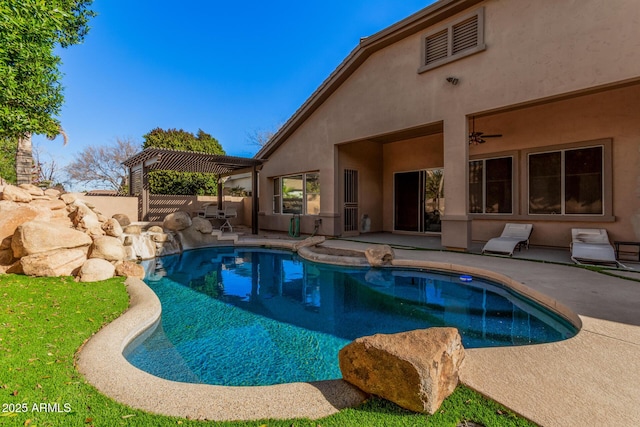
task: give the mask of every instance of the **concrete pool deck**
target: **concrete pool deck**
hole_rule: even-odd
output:
[[[575,338],[552,344],[485,349],[467,349],[460,377],[463,383],[543,426],[611,425],[636,426],[640,421],[640,282],[568,265],[533,262],[528,260],[439,251],[412,250],[412,245],[396,246],[394,264],[461,269],[470,272],[494,272],[483,275],[501,278],[525,289],[544,304],[557,306],[560,311],[583,326]],[[107,395],[130,406],[157,413],[192,418],[221,420],[306,417],[319,418],[361,401],[363,395],[341,380],[316,383],[301,383],[259,387],[228,387],[178,383],[159,379],[128,364],[121,354],[127,344],[160,318],[160,306],[156,296],[144,284],[129,280],[128,287],[131,297],[131,309],[87,342],[77,357],[78,368],[94,386]],[[248,237],[239,239],[238,246],[257,245],[291,247],[292,241]],[[341,240],[328,240],[322,246],[338,249],[364,251],[371,243]],[[611,271],[617,275],[640,279],[640,273]]]

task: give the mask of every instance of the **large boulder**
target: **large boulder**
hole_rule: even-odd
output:
[[[394,252],[392,248],[388,245],[377,245],[367,248],[365,251],[365,255],[370,265],[374,267],[379,267],[390,264],[394,257]]]
[[[116,264],[115,269],[115,273],[117,276],[132,277],[140,279],[144,279],[146,273],[144,267],[141,265],[131,261],[124,261]]]
[[[0,249],[0,266],[7,266],[12,264],[15,262],[15,258],[13,257],[13,253],[11,249]]]
[[[32,209],[27,205],[8,202],[0,204],[0,248],[6,248],[10,247],[10,240],[18,227],[19,226],[24,223],[37,218],[39,214],[38,210]]]
[[[180,231],[186,229],[192,225],[192,220],[188,213],[182,211],[178,211],[167,215],[164,219],[162,227],[165,229],[175,231]]]
[[[216,236],[211,234],[204,234],[193,227],[189,227],[175,232],[183,251],[193,249],[219,245],[221,244]]]
[[[43,190],[39,187],[36,186],[32,184],[20,184],[18,187],[26,191],[33,196],[44,196],[45,194]]]
[[[135,235],[141,235],[142,233],[142,228],[140,225],[136,224],[132,224],[123,227],[123,232],[124,234]]]
[[[64,276],[75,275],[86,260],[86,251],[82,249],[56,249],[54,250],[21,257],[20,261],[24,274],[32,276],[47,277]]]
[[[33,198],[31,194],[27,191],[21,188],[17,187],[13,185],[6,185],[3,190],[2,195],[2,199],[16,202],[27,203],[31,202]]]
[[[82,195],[79,193],[65,193],[59,196],[59,197],[64,203],[68,205],[73,203],[77,199]]]
[[[195,218],[191,219],[192,223],[192,227],[204,234],[211,234],[213,230],[213,227],[210,221],[204,218],[198,217],[193,217]]]
[[[324,243],[326,239],[324,236],[313,236],[305,239],[294,244],[294,250],[297,251],[302,248],[305,247],[315,246]]]
[[[116,237],[120,237],[123,233],[122,227],[119,223],[115,218],[109,218],[102,224],[102,228],[108,237],[109,236]]]
[[[177,254],[181,252],[180,242],[176,239],[172,233],[154,233],[148,232],[150,239],[155,243],[156,249],[156,256],[161,257],[169,255]]]
[[[364,391],[381,397],[412,411],[433,414],[437,411],[443,400],[453,392],[458,383],[458,370],[464,358],[464,351],[458,331],[454,328],[431,328],[395,334],[378,334],[357,339],[339,351],[339,363],[343,379]]]
[[[86,229],[90,229],[97,226],[98,227],[100,226],[98,218],[96,213],[83,202],[78,199],[71,205],[75,210],[72,216],[74,225]]]
[[[89,252],[89,258],[100,258],[109,261],[122,261],[125,259],[126,253],[122,243],[118,238],[109,236],[102,236],[94,239]]]
[[[114,219],[119,223],[121,227],[125,227],[131,224],[131,222],[129,218],[126,214],[115,214],[111,217]]]
[[[49,189],[44,190],[44,194],[52,198],[56,199],[60,196],[61,192],[60,191],[53,188],[49,188]]]
[[[28,255],[60,249],[78,248],[83,247],[87,248],[92,242],[92,238],[83,232],[45,221],[33,220],[24,223],[17,228],[11,240],[11,246],[13,250],[14,257],[21,258]]]
[[[32,201],[29,206],[35,206],[49,209],[53,211],[66,209],[66,204],[62,200],[56,199],[54,200],[38,199]]]
[[[79,282],[92,282],[105,280],[114,277],[115,271],[114,265],[107,261],[99,258],[93,258],[85,261],[82,265],[78,274]]]

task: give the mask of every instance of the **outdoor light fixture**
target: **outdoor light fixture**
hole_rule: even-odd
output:
[[[452,77],[448,77],[447,76],[446,81],[455,86],[456,85],[458,84],[459,80],[458,78]]]

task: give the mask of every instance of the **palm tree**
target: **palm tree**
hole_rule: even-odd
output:
[[[33,154],[31,135],[30,133],[18,138],[18,141],[16,155],[16,181],[17,185],[26,184],[30,184],[32,180]]]
[[[32,183],[33,179],[32,173],[34,164],[33,157],[33,150],[31,133],[30,133],[18,138],[18,141],[16,153],[16,179],[17,185],[24,184],[28,184]],[[62,127],[57,128],[59,132],[58,135],[63,135],[63,145],[66,145],[68,141],[68,136]],[[58,136],[54,135],[53,137],[49,137],[48,139],[53,140]]]

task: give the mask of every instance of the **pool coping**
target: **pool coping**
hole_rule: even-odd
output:
[[[130,307],[123,315],[105,327],[84,344],[76,356],[76,367],[91,384],[107,396],[132,407],[159,414],[203,420],[244,420],[306,418],[317,419],[333,414],[343,408],[356,406],[366,398],[365,394],[342,380],[327,381],[312,383],[296,383],[254,387],[230,387],[183,383],[164,380],[133,367],[122,355],[126,346],[155,324],[160,319],[161,311],[160,303],[154,292],[141,280],[129,278],[125,283],[131,298]],[[504,274],[478,267],[449,262],[396,258],[392,266],[447,270],[484,277],[497,281],[556,311],[577,326],[582,326],[585,320],[591,325],[594,321],[579,315],[562,303]],[[500,353],[483,349],[466,350],[470,362],[466,361],[460,376],[463,382],[535,421],[540,422],[519,407],[514,408],[501,396],[496,397],[491,384],[483,384],[483,377],[487,376],[482,363]],[[240,242],[235,246],[257,246],[293,249],[296,242],[277,240],[256,239]],[[506,354],[516,354],[527,353],[527,347],[536,347],[538,351],[545,349],[544,345],[507,348]],[[583,339],[584,329],[580,329],[575,338],[551,344],[563,348],[568,341],[575,343]],[[302,257],[308,255],[307,250],[300,247],[299,252]],[[323,258],[315,254],[312,260],[319,261]]]
[[[252,420],[272,418],[320,418],[334,413],[343,408],[357,405],[365,399],[366,395],[343,380],[336,380],[307,383],[295,383],[255,387],[233,387],[175,382],[156,377],[133,366],[125,359],[123,352],[127,345],[157,323],[161,314],[160,302],[154,292],[140,279],[129,278],[125,281],[130,297],[130,308],[121,316],[103,328],[84,344],[76,356],[76,367],[85,377],[87,381],[108,397],[137,409],[159,414],[193,419],[222,421],[233,420]]]

